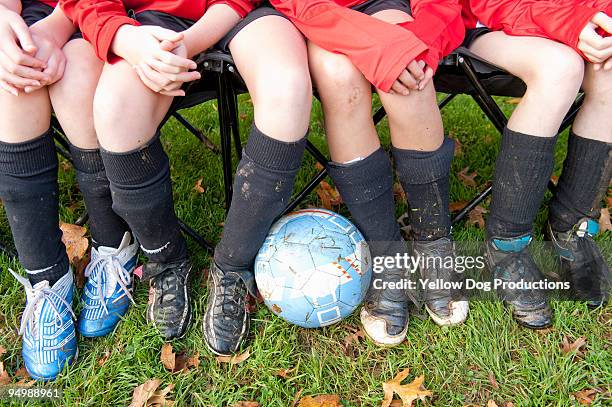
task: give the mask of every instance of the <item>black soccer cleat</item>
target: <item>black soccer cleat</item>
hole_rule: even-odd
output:
[[[609,267],[603,257],[593,237],[599,231],[599,224],[594,220],[584,218],[570,230],[565,232],[554,232],[549,223],[548,234],[560,259],[562,276],[565,280],[569,282],[575,299],[586,302],[590,308],[596,308],[605,303],[609,297],[612,284]]]
[[[409,319],[408,298],[408,287],[393,287],[394,284],[400,284],[408,278],[408,270],[397,268],[385,268],[382,272],[374,275],[360,314],[361,323],[367,336],[379,346],[389,347],[399,345],[406,337]]]
[[[254,292],[255,288],[252,278],[247,278],[236,272],[223,272],[214,262],[209,275],[209,295],[203,323],[203,332],[207,345],[212,352],[218,355],[227,356],[235,354],[249,331],[250,317],[247,309],[249,292]]]
[[[149,301],[147,311],[147,320],[155,326],[166,340],[181,338],[186,332],[191,320],[191,306],[189,294],[189,277],[192,267],[188,259],[180,262],[168,263],[146,263],[142,269],[142,280],[150,282]]]
[[[486,260],[495,280],[501,280],[502,284],[497,289],[497,293],[505,303],[511,307],[514,319],[522,326],[532,329],[543,329],[552,325],[552,313],[548,305],[547,299],[544,291],[539,289],[510,287],[507,283],[516,284],[522,281],[527,284],[544,280],[544,277],[534,261],[528,247],[532,239],[529,235],[511,239],[502,239],[494,238],[487,241],[486,248]]]
[[[413,241],[414,256],[421,259],[419,269],[422,280],[431,283],[438,281],[445,283],[462,283],[463,275],[448,265],[454,264],[455,254],[454,244],[450,238],[446,237],[431,241]],[[454,290],[442,288],[432,288],[426,287],[423,294],[426,310],[437,325],[456,325],[465,321],[468,313],[469,303],[461,290]]]

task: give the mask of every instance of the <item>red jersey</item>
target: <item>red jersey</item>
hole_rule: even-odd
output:
[[[60,5],[65,13],[81,31],[85,39],[92,43],[98,57],[107,62],[115,58],[110,50],[114,36],[119,28],[124,24],[138,25],[138,22],[128,16],[126,10],[132,10],[136,13],[148,10],[160,11],[178,17],[196,21],[201,18],[207,9],[216,4],[225,4],[231,7],[242,17],[249,13],[260,0],[121,0],[59,0]]]
[[[436,69],[441,58],[454,50],[463,41],[464,28],[461,16],[461,7],[458,0],[412,0],[411,5],[414,22],[394,25],[350,9],[350,7],[364,3],[366,0],[269,0],[273,6],[288,17],[305,36],[314,43],[329,51],[346,55],[371,83],[383,91],[389,91],[393,83],[412,60],[424,60],[432,69]]]
[[[582,55],[581,51],[577,47],[580,33],[595,14],[601,11],[612,16],[612,0],[461,0],[463,7],[462,15],[466,28],[470,29],[481,25],[495,31],[502,31],[509,35],[542,37],[558,41],[573,48]]]

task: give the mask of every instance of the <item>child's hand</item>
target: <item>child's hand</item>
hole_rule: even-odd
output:
[[[169,96],[184,96],[185,94],[181,88],[184,83],[200,79],[201,75],[196,71],[188,71],[178,67],[160,63],[157,61],[147,61],[138,64],[135,68],[139,76],[145,85],[156,92]],[[182,41],[178,42],[173,42],[165,40],[161,42],[160,47],[163,51],[171,52],[181,57],[187,57],[187,50],[185,45]]]
[[[603,37],[596,32],[600,29],[612,35],[612,18],[604,13],[601,12],[596,14],[579,35],[578,49],[582,51],[589,61],[595,64],[595,71],[603,68],[607,70],[612,69],[612,36]]]
[[[42,73],[46,75],[45,79],[40,80],[38,86],[26,86],[24,89],[27,94],[42,87],[50,85],[61,79],[64,73],[66,62],[66,58],[62,50],[58,47],[56,43],[50,39],[40,35],[32,34],[32,38],[38,50],[35,55],[35,57],[45,62],[46,66]]]
[[[429,67],[427,67],[424,61],[412,61],[405,70],[404,69],[392,86],[391,93],[398,94],[406,96],[410,94],[410,90],[423,90],[427,85],[433,76],[433,70]]]
[[[29,29],[21,17],[16,13],[7,9],[1,8],[0,11],[0,88],[16,96],[23,89],[28,86],[37,86],[41,83],[39,81],[48,79],[47,75],[40,71],[46,67],[46,62],[32,56],[38,51],[30,33]]]

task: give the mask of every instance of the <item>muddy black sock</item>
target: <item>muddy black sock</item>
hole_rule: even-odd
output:
[[[373,257],[384,256],[390,256],[407,251],[402,238],[399,226],[396,220],[393,190],[393,175],[391,163],[388,154],[380,148],[362,160],[344,164],[332,162],[328,165],[329,174],[348,208],[353,221],[370,245],[371,252]]]
[[[12,232],[14,241],[22,266],[27,270],[30,281],[33,285],[46,279],[51,286],[68,272],[68,260],[65,247],[61,240],[62,233],[59,227],[57,170],[58,162],[51,129],[38,138],[22,143],[8,143],[0,142],[0,194]]]
[[[88,224],[92,238],[92,245],[97,248],[102,246],[118,248],[124,234],[129,228],[125,221],[112,210],[112,199],[110,186],[99,149],[82,149],[71,145],[70,150],[76,172],[76,176],[89,216]]]
[[[426,241],[435,240],[449,235],[451,228],[449,205],[449,176],[451,163],[454,152],[454,142],[450,139],[445,139],[439,150],[428,152],[393,148],[393,155],[398,176],[408,200],[410,225],[414,239],[420,241]]]
[[[267,136],[254,126],[252,130],[234,179],[232,202],[226,219],[222,238],[215,250],[214,260],[221,270],[226,271],[244,272],[251,269],[252,264],[274,221],[282,212],[289,202],[293,188],[294,180],[300,166],[306,142],[306,138],[296,142],[282,142]]]
[[[493,190],[489,216],[486,227],[486,231],[489,237],[506,238],[513,238],[531,233],[534,220],[542,201],[551,175],[554,167],[554,149],[557,137],[540,137],[519,133],[506,128],[503,135],[500,151],[497,158],[493,183]]]
[[[181,261],[187,258],[187,252],[186,243],[182,235],[174,209],[168,157],[164,151],[158,136],[139,149],[123,153],[115,153],[101,149],[101,154],[109,181],[113,200],[113,210],[126,221],[135,236],[138,240],[143,251],[148,257],[151,262],[166,263]]]
[[[568,152],[564,164],[563,171],[558,183],[555,195],[549,206],[550,214],[550,220],[553,231],[558,232],[567,232],[584,217],[598,219],[601,202],[607,190],[612,174],[612,144],[584,138],[571,133],[568,142]]]

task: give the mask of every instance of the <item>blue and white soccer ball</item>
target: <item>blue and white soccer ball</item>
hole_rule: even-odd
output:
[[[339,214],[323,209],[307,209],[292,213],[278,220],[272,227],[255,261],[255,278],[260,293],[269,309],[288,322],[307,328],[321,327],[333,324],[350,315],[360,304],[364,298],[372,277],[372,264],[369,248],[363,236],[351,222]]]

